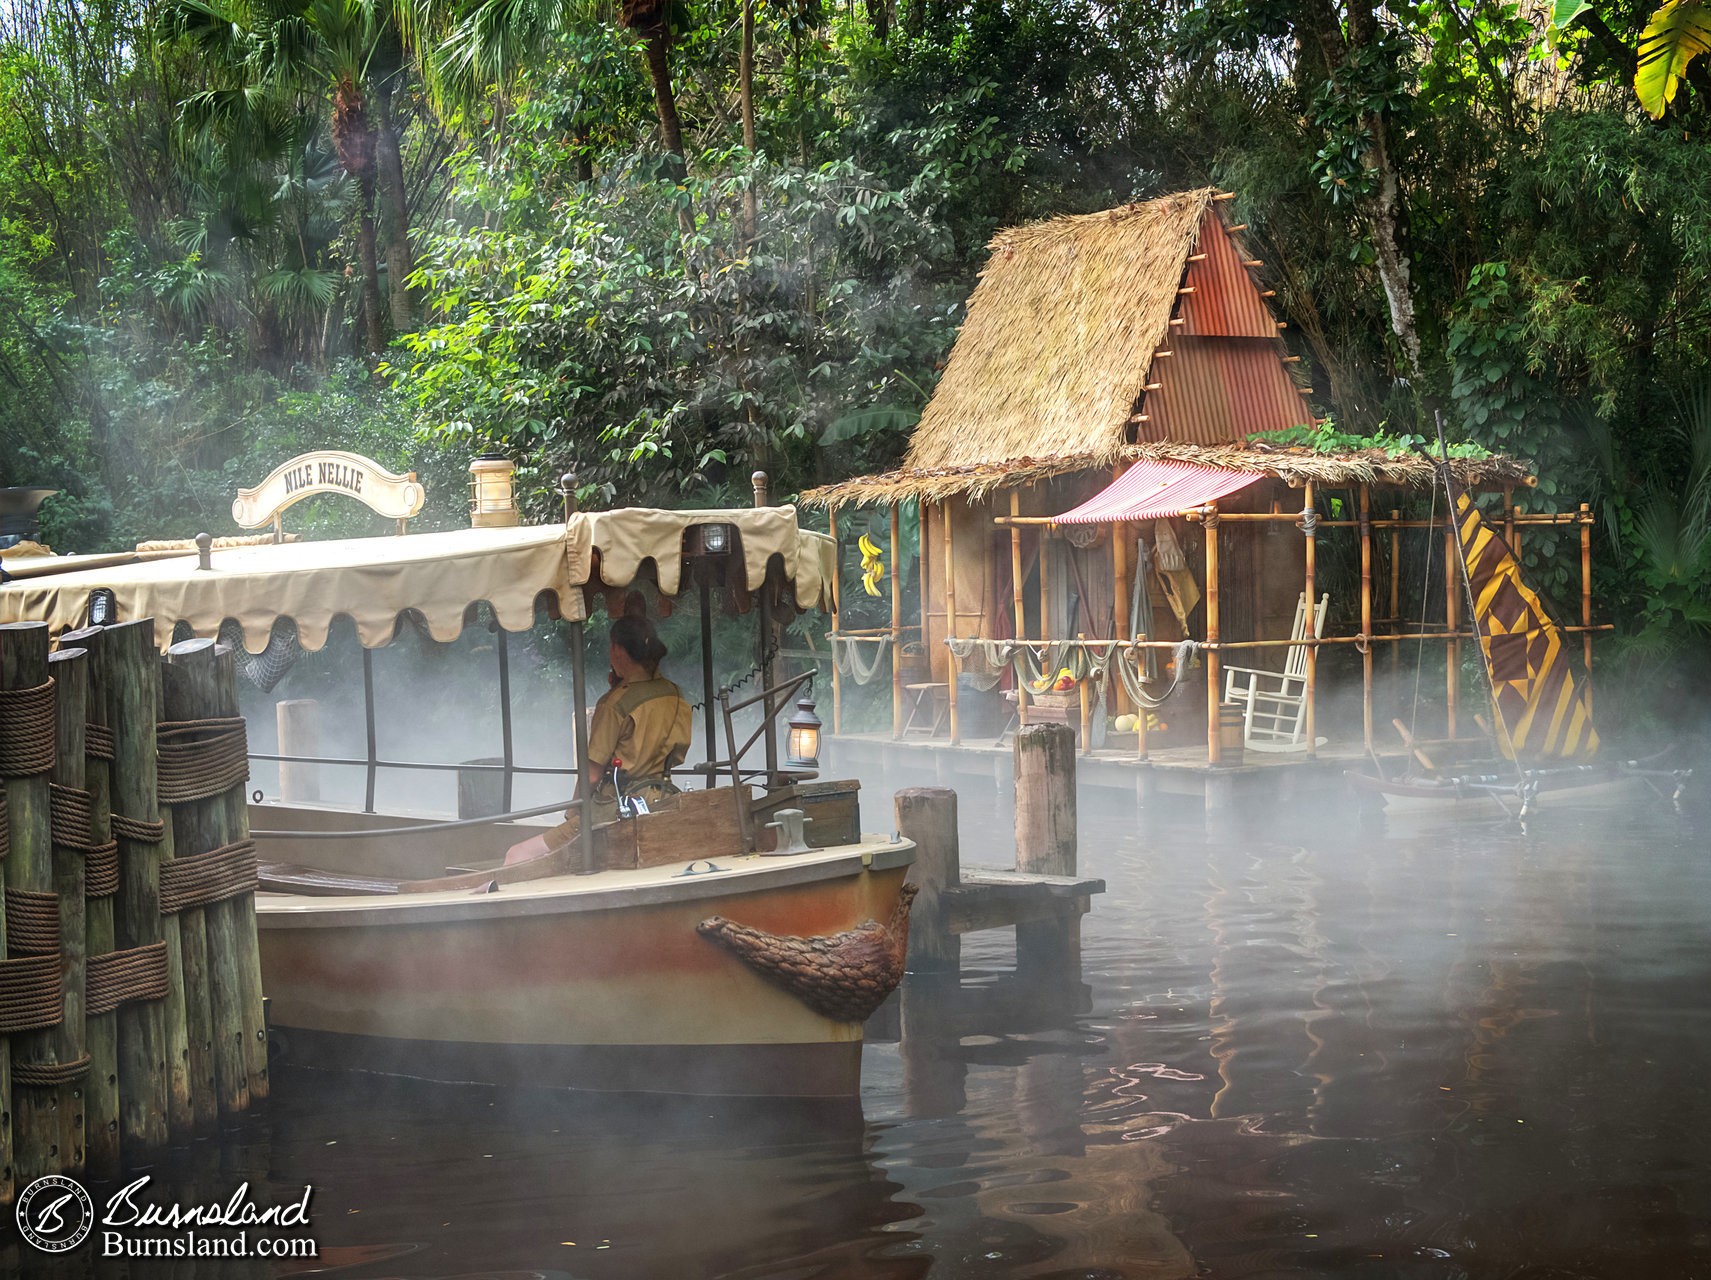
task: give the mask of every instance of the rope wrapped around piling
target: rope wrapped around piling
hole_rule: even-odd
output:
[[[55,680],[51,677],[41,685],[18,689],[0,689],[0,775],[11,777],[27,777],[49,771],[53,767],[56,751]]]
[[[20,1032],[43,1029],[57,1025],[63,1016],[63,994],[60,956],[54,954],[17,957],[0,961],[0,1034],[8,1035]]]
[[[174,858],[161,863],[159,889],[160,912],[167,915],[228,900],[255,891],[258,881],[255,842],[246,839],[228,844],[201,854]]]
[[[9,820],[9,802],[6,788],[0,785],[0,861],[8,856],[10,851]]]
[[[132,818],[115,811],[110,814],[111,827],[116,836],[132,841],[146,843],[157,843],[164,839],[165,828],[163,820],[148,821]]]
[[[195,720],[161,722],[157,728],[159,800],[166,804],[181,804],[218,797],[249,778],[249,764],[245,723],[241,717],[215,717]]]
[[[87,851],[91,846],[91,829],[93,821],[92,797],[89,791],[50,782],[50,818],[52,843],[72,850]]]
[[[118,840],[110,840],[103,844],[85,850],[85,899],[109,897],[116,893],[119,883]]]
[[[113,729],[107,725],[85,722],[85,755],[90,758],[111,761],[115,759],[115,741]]]
[[[106,953],[89,957],[86,966],[86,1015],[97,1016],[113,1012],[123,1005],[139,1001],[163,999],[167,993],[166,945],[165,940],[125,950]]]
[[[50,1088],[78,1080],[88,1073],[92,1060],[90,1054],[86,1053],[73,1061],[62,1063],[35,1063],[13,1061],[11,1078],[14,1085],[21,1084],[35,1087]]]
[[[41,956],[45,955],[58,956],[61,948],[61,935],[58,893],[33,891],[8,887],[4,891],[5,916],[8,950],[14,955]]]

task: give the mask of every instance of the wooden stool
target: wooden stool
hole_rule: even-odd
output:
[[[948,713],[948,682],[904,684],[904,689],[915,696],[900,736],[906,737],[913,733],[928,737],[936,737]],[[917,724],[924,702],[929,702],[932,709],[931,724]]]

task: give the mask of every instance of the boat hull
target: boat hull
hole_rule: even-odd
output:
[[[359,898],[258,894],[257,916],[270,1023],[293,1064],[361,1069],[430,1079],[626,1091],[775,1096],[844,1096],[858,1089],[861,1024],[823,1017],[697,932],[697,924],[715,915],[779,935],[829,936],[892,916],[913,849],[907,842],[875,841],[787,858],[719,858],[719,872],[683,875],[689,864],[534,881],[486,894],[441,893]]]

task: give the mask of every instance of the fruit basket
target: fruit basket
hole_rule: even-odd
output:
[[[1072,688],[1065,691],[1050,689],[1037,691],[1029,689],[1030,702],[1037,705],[1062,709],[1079,708],[1080,704],[1079,688]]]

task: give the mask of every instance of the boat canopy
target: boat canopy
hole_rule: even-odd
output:
[[[56,634],[85,625],[92,590],[111,590],[118,620],[154,618],[158,646],[167,648],[181,622],[198,636],[215,636],[228,618],[241,628],[246,651],[259,654],[267,647],[277,619],[291,619],[302,650],[319,651],[336,616],[350,616],[364,648],[383,647],[394,638],[400,614],[415,613],[435,641],[448,642],[461,634],[473,606],[485,602],[505,631],[525,631],[534,624],[537,601],[545,594],[561,618],[577,622],[587,617],[587,591],[629,586],[651,560],[660,593],[674,597],[681,587],[684,532],[693,525],[732,525],[748,592],[759,589],[775,556],[800,608],[829,608],[836,558],[831,538],[799,527],[794,506],[675,511],[635,508],[572,514],[566,524],[508,528],[481,528],[352,539],[215,548],[205,571],[194,554],[130,563],[77,564],[0,586],[0,622],[46,621]]]

